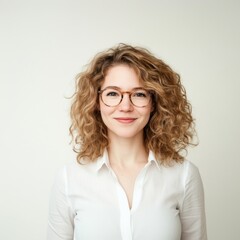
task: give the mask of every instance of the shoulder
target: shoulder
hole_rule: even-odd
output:
[[[185,198],[191,195],[191,196],[195,195],[199,197],[200,198],[202,198],[203,194],[203,185],[199,170],[197,166],[193,163],[187,160],[181,164],[177,164],[179,165],[175,168],[178,168],[181,174],[181,180],[182,186],[184,190],[185,194]]]
[[[91,174],[95,172],[97,162],[79,163],[77,161],[73,161],[71,162],[66,164],[61,167],[58,172],[57,175],[62,178],[65,177],[69,178],[72,177],[82,176]]]
[[[199,170],[197,166],[193,163],[187,160],[185,162],[184,161],[182,165],[183,171],[183,175],[185,180],[185,184],[189,183],[187,182],[196,181],[201,182],[201,178]]]
[[[190,177],[199,176],[199,171],[197,166],[193,163],[190,161],[186,160],[181,164],[179,164],[179,168],[180,168],[183,174],[183,176],[187,177],[185,178]]]
[[[89,181],[97,176],[97,170],[96,172],[97,166],[97,162],[92,162],[81,164],[76,161],[71,162],[64,165],[59,169],[58,169],[56,174],[55,177],[55,185],[56,185],[62,188],[68,188],[69,190],[69,187],[86,185]]]
[[[199,171],[197,166],[193,163],[187,160],[186,160],[182,163],[175,163],[170,166],[166,167],[164,166],[160,166],[161,172],[161,174],[168,183],[172,182],[176,185],[180,186],[185,189],[188,185],[193,183],[196,185],[201,185],[201,179]]]
[[[162,166],[160,167],[162,172],[168,174],[181,175],[183,177],[188,175],[192,175],[199,174],[199,171],[197,166],[193,163],[187,160],[186,160],[182,163],[174,163],[170,166]]]

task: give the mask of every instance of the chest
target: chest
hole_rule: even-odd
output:
[[[129,179],[115,176],[111,174],[105,174],[100,178],[98,182],[89,180],[83,182],[78,188],[74,188],[74,191],[70,192],[70,200],[76,215],[74,220],[75,236],[76,240],[92,239],[139,240],[151,239],[166,240],[175,240],[180,239],[181,229],[178,206],[179,204],[179,199],[183,193],[181,189],[173,182],[164,181],[160,175],[148,174],[145,171],[145,174],[136,174],[135,180],[133,177],[130,185],[125,185],[126,190],[123,187],[125,181],[129,182]],[[126,191],[127,187],[132,195],[132,205],[129,209],[129,197]]]
[[[122,188],[123,192],[123,194],[125,194],[127,199],[129,208],[131,209],[133,203],[134,189],[136,193],[136,187],[144,176],[143,175],[144,169],[140,169],[144,166],[138,166],[140,167],[129,169],[121,169],[114,167],[112,168],[113,172],[112,173],[115,178],[116,182],[116,186],[117,185],[119,184],[118,188]]]

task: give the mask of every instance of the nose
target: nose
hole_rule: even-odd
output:
[[[120,110],[123,111],[131,111],[133,110],[133,106],[130,100],[130,95],[128,93],[124,93],[123,96],[121,103],[119,105]]]

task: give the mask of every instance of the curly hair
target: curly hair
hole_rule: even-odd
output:
[[[183,150],[186,150],[188,145],[194,145],[192,141],[195,134],[194,125],[194,121],[191,112],[191,106],[187,99],[185,89],[181,83],[179,75],[160,59],[156,57],[146,49],[123,44],[120,44],[115,47],[109,49],[96,55],[84,71],[77,75],[76,80],[76,87],[70,112],[71,118],[71,125],[69,129],[74,143],[74,150],[77,154],[77,160],[80,164],[81,159],[85,159],[89,161],[95,161],[98,157],[102,156],[104,151],[109,145],[107,129],[101,118],[99,110],[99,97],[98,92],[104,80],[107,70],[112,67],[119,64],[124,64],[134,69],[138,76],[140,81],[145,88],[152,93],[152,100],[154,109],[147,124],[144,129],[144,139],[147,149],[152,151],[159,162],[168,165],[171,161],[180,162],[184,161]]]

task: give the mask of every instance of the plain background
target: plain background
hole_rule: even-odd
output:
[[[0,0],[0,114],[0,239],[44,240],[46,232],[49,194],[55,173],[64,163],[74,160],[75,156],[72,149],[68,132],[70,100],[66,99],[73,93],[75,75],[82,70],[84,65],[88,63],[94,54],[122,42],[146,47],[169,64],[176,71],[180,74],[192,105],[200,143],[198,147],[189,149],[188,159],[195,163],[200,169],[205,188],[207,223],[209,240],[240,240],[240,212],[239,208],[240,198],[239,174],[240,168],[239,148],[240,120],[239,106],[240,102],[240,60],[240,2],[232,0],[195,1],[185,0],[159,1],[149,0],[121,0],[52,1]]]

